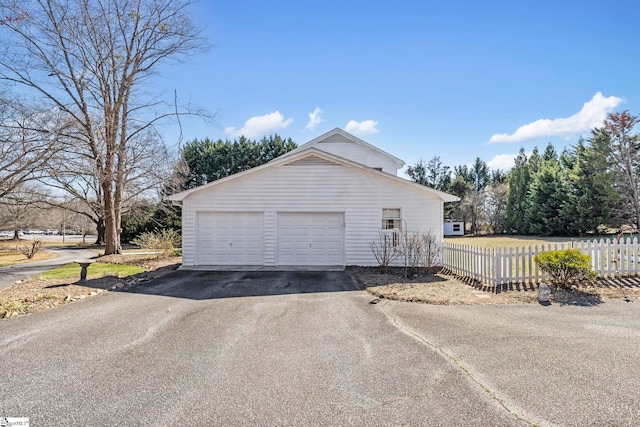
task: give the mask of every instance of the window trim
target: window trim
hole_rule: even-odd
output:
[[[381,210],[381,230],[391,230],[402,231],[402,207],[383,207]],[[397,211],[397,215],[390,216],[388,211],[394,211],[394,215]],[[388,227],[389,224],[384,221],[392,221],[392,227]],[[385,216],[385,211],[387,211],[387,216]]]

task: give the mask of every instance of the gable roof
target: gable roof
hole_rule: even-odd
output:
[[[335,135],[339,135],[349,140],[354,143],[358,144],[372,150],[389,158],[400,168],[406,163],[402,160],[370,144],[339,128],[334,128],[334,129],[321,135],[310,141],[283,155],[282,157],[288,156],[312,147]]]
[[[394,175],[371,168],[349,160],[318,149],[313,147],[309,147],[294,154],[292,149],[292,151],[269,162],[245,171],[237,173],[201,186],[186,190],[167,197],[173,201],[183,201],[191,194],[209,189],[251,175],[258,173],[266,169],[288,164],[305,159],[316,161],[324,161],[353,168],[362,172],[374,175],[410,187],[437,197],[446,202],[450,202],[459,201],[459,198],[453,195],[433,189]]]

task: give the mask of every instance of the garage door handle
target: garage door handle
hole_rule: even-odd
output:
[[[310,249],[312,247],[312,243],[310,241],[309,245]]]

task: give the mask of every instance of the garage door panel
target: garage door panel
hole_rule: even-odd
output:
[[[264,216],[262,212],[210,212],[198,214],[198,264],[203,265],[264,265]]]
[[[278,233],[277,256],[279,265],[317,266],[328,265],[344,265],[344,213],[293,213],[278,213]]]

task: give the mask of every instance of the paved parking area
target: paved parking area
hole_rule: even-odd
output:
[[[335,425],[490,425],[494,426],[559,425],[634,425],[640,416],[632,401],[638,401],[638,319],[640,302],[620,304],[606,303],[599,307],[440,307],[384,301],[371,305],[372,297],[359,289],[345,272],[310,272],[214,273],[179,271],[128,292],[110,293],[38,314],[0,321],[0,417],[29,417],[34,425]]]

